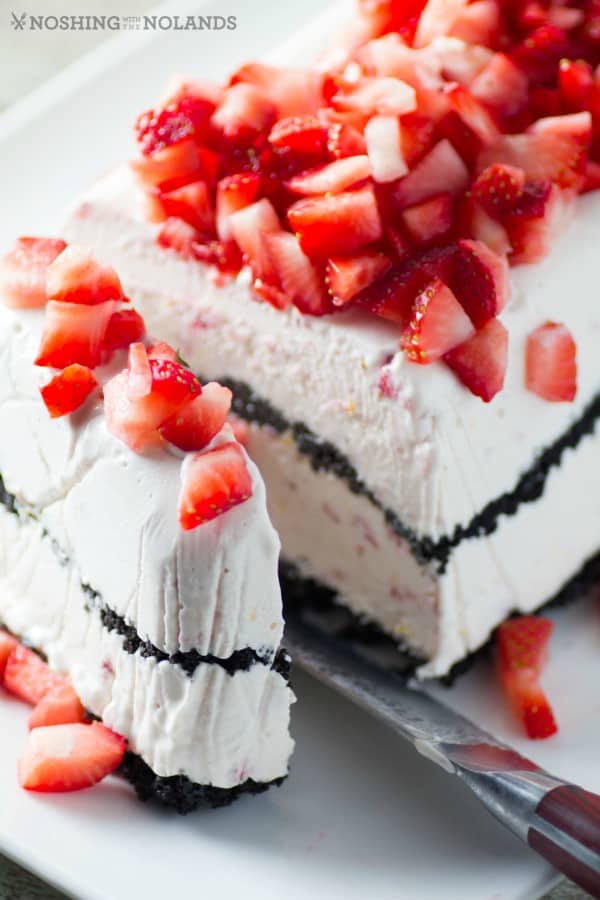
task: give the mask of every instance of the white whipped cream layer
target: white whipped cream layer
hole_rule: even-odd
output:
[[[282,677],[267,666],[258,664],[230,676],[221,666],[201,663],[190,678],[179,666],[124,651],[122,636],[106,630],[81,586],[82,574],[75,564],[63,561],[39,521],[13,514],[0,505],[0,618],[10,629],[46,652],[52,668],[69,673],[82,702],[108,725],[128,739],[130,749],[141,756],[158,776],[184,774],[194,782],[231,789],[250,778],[263,783],[285,775],[293,744],[289,734],[289,706],[294,697]]]

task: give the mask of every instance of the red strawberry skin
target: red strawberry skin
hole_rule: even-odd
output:
[[[252,495],[253,489],[251,476],[247,466],[243,450],[238,444],[230,442],[203,453],[199,453],[186,460],[187,466],[179,502],[179,520],[183,530],[190,530],[221,515],[233,507],[246,501]]]
[[[144,320],[136,310],[130,308],[121,310],[113,314],[109,320],[104,340],[105,350],[110,353],[115,350],[127,348],[132,343],[142,341],[146,332]]]
[[[33,651],[21,645],[17,644],[7,660],[4,675],[4,687],[11,693],[33,706],[37,705],[51,689],[64,684],[64,678],[53,672],[45,662]]]
[[[526,347],[526,388],[548,402],[573,402],[577,393],[577,349],[575,341],[565,325],[553,322],[548,322],[535,329],[528,337]]]
[[[64,240],[33,237],[20,237],[12,249],[0,259],[0,298],[6,305],[16,308],[30,308],[42,306],[46,303],[46,274],[48,267],[63,251],[67,246]]]
[[[546,661],[548,645],[553,628],[553,622],[545,618],[533,616],[522,616],[504,623],[498,628],[497,637],[498,666],[500,682],[513,710],[524,726],[529,738],[538,739],[549,737],[558,730],[551,707],[539,683],[539,677]]]
[[[30,732],[24,753],[19,763],[19,780],[24,789],[41,792],[62,792],[78,790],[92,786],[114,771],[122,762],[126,747],[124,739],[97,721],[89,725],[78,723],[36,728]]]
[[[46,385],[40,389],[42,397],[51,417],[56,418],[72,413],[80,407],[97,387],[98,383],[92,371],[88,367],[77,364],[72,364],[59,373]]]
[[[229,389],[216,383],[212,382],[203,386],[201,394],[194,397],[186,403],[157,429],[164,439],[186,452],[202,450],[224,426],[231,406],[232,394]]]
[[[111,318],[115,310],[115,301],[108,301],[93,305],[52,301],[47,304],[46,320],[40,350],[34,364],[44,367],[64,368],[76,363],[93,369],[102,362],[104,349],[103,342]]]
[[[12,652],[16,649],[18,642],[14,637],[5,631],[0,630],[0,682],[3,682],[7,662]]]
[[[490,402],[503,387],[508,359],[508,332],[498,319],[492,319],[469,340],[445,354],[444,360],[466,387],[485,402]]]
[[[59,684],[50,690],[35,707],[30,716],[28,724],[29,731],[35,728],[82,722],[86,719],[85,709],[70,682],[66,680],[64,684]]]

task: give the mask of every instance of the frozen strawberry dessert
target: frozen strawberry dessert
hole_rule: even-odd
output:
[[[249,423],[249,448],[267,483],[269,511],[282,540],[284,588],[300,602],[338,603],[409,650],[421,676],[443,676],[487,641],[494,629],[514,611],[528,612],[578,591],[600,573],[600,484],[598,473],[600,394],[600,309],[594,287],[599,275],[600,194],[600,8],[595,0],[516,3],[511,0],[364,0],[336,7],[269,62],[249,63],[220,85],[180,77],[135,124],[140,154],[98,182],[74,207],[64,228],[68,239],[89,244],[119,268],[128,294],[154,334],[180,348],[193,372],[231,387],[235,412]]]
[[[280,647],[283,625],[277,567],[280,544],[267,514],[263,481],[227,422],[232,392],[214,381],[201,384],[173,347],[148,339],[143,318],[133,309],[113,268],[99,263],[90,250],[58,240],[22,238],[0,262],[0,528],[0,679],[7,690],[34,706],[31,736],[19,768],[23,785],[34,790],[63,790],[86,786],[119,766],[141,794],[187,812],[202,802],[221,806],[243,793],[256,793],[284,779],[293,745],[289,733],[288,655]]]

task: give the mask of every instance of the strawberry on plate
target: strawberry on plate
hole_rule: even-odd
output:
[[[202,387],[202,392],[189,400],[157,429],[164,439],[186,452],[202,450],[221,430],[227,420],[231,406],[232,394],[229,389],[215,382],[210,382]]]
[[[99,262],[91,250],[75,245],[70,245],[49,265],[46,275],[46,292],[48,299],[72,304],[95,305],[111,300],[124,300],[124,294],[119,277],[112,267]]]
[[[65,679],[64,683],[57,685],[49,690],[34,708],[29,718],[28,725],[29,730],[41,727],[83,722],[86,716],[85,709],[69,680]]]
[[[288,218],[291,228],[298,236],[302,249],[308,256],[320,258],[352,253],[371,243],[378,241],[382,236],[382,225],[373,186],[369,185],[356,191],[346,191],[335,195],[299,200],[288,209]]]
[[[474,332],[474,328],[463,308],[450,289],[437,278],[416,296],[410,320],[402,334],[401,344],[405,354],[411,361],[422,364],[428,364],[438,359],[458,345],[469,339]]]
[[[464,343],[447,352],[443,358],[446,363],[469,390],[485,402],[490,402],[503,387],[508,359],[508,332],[498,319],[492,319]]]
[[[4,674],[4,686],[6,690],[32,706],[36,706],[52,689],[65,684],[65,678],[52,671],[43,659],[33,651],[18,643],[12,651],[6,662]]]
[[[58,418],[76,411],[83,404],[98,385],[97,381],[92,371],[88,367],[77,364],[73,364],[68,366],[61,372],[52,378],[49,383],[40,388],[42,398],[52,418]]]
[[[30,237],[21,237],[16,242],[14,247],[0,259],[0,298],[10,307],[28,308],[42,306],[46,303],[46,274],[48,267],[68,246],[63,240],[57,239]]]
[[[253,492],[252,479],[246,463],[244,452],[238,444],[230,442],[211,450],[188,457],[184,462],[182,489],[179,500],[179,520],[183,530],[190,530],[206,522],[215,518],[249,499]]]
[[[540,674],[546,663],[547,649],[553,627],[552,620],[537,616],[521,616],[504,623],[498,628],[497,635],[498,668],[500,683],[516,716],[523,724],[528,737],[535,739],[547,738],[558,731],[552,709],[540,684]]]
[[[9,657],[18,645],[18,641],[14,637],[4,630],[0,629],[0,682],[3,682],[7,662]]]
[[[89,725],[78,723],[36,728],[30,732],[24,753],[19,763],[19,780],[22,787],[29,790],[43,792],[61,792],[77,790],[92,786],[117,769],[124,757],[126,746],[124,739],[100,723],[94,722]]]
[[[46,318],[39,352],[35,361],[36,365],[45,367],[64,368],[76,363],[93,369],[101,363],[105,352],[104,341],[108,326],[117,305],[116,301],[110,300],[93,305],[58,301],[49,301],[46,308]]]
[[[525,380],[527,389],[549,402],[573,402],[577,392],[577,349],[576,344],[568,328],[563,323],[547,322],[537,328],[528,336],[526,346],[526,369]]]

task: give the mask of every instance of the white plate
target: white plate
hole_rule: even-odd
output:
[[[92,791],[60,796],[33,796],[18,789],[15,764],[24,739],[26,711],[8,698],[0,704],[0,849],[79,898],[158,900],[184,891],[187,895],[262,900],[266,897],[399,900],[530,900],[552,887],[554,873],[488,816],[463,787],[372,720],[300,673],[293,677],[300,701],[294,709],[293,728],[298,745],[288,783],[262,797],[243,799],[227,810],[199,812],[185,820],[137,803],[126,785],[113,778]],[[241,61],[265,52],[324,6],[318,1],[227,0],[227,14],[239,16],[237,32],[134,34],[121,37],[89,56],[0,118],[0,247],[8,246],[17,234],[51,232],[75,193],[132,149],[131,124],[137,112],[150,105],[173,70],[223,75]],[[563,729],[558,737],[542,744],[522,741],[497,692],[492,674],[481,665],[442,697],[554,771],[600,791],[597,756],[600,737],[600,613],[592,604],[563,611],[546,681]],[[204,13],[224,13],[223,0],[203,3]]]

